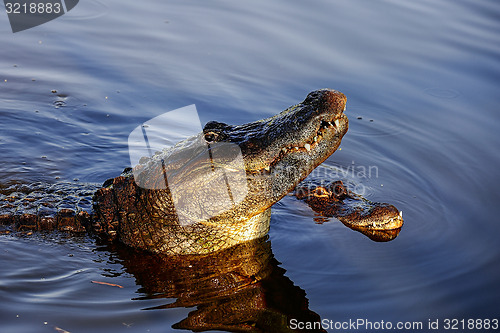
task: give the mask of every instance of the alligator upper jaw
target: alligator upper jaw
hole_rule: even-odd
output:
[[[343,136],[348,131],[348,120],[344,113],[346,106],[346,96],[339,92],[328,88],[311,92],[303,102],[289,108],[275,116],[258,122],[235,127],[229,141],[238,143],[244,157],[247,174],[264,173],[270,173],[273,168],[293,165],[303,170],[307,170],[307,174],[332,154],[338,147]],[[244,140],[240,139],[241,133],[244,133]]]
[[[393,230],[401,228],[403,224],[403,220],[402,215],[395,215],[393,216],[385,217],[382,219],[370,219],[369,221],[363,220],[365,221],[357,221],[356,218],[349,219],[349,217],[343,218],[339,218],[344,224],[354,229],[362,229],[382,231]]]
[[[312,163],[307,167],[313,169],[324,161],[325,158],[317,159],[317,157],[322,155],[328,157],[336,150],[341,139],[347,129],[347,118],[343,113],[332,118],[325,117],[316,122],[315,126],[316,130],[311,132],[310,136],[299,142],[293,142],[287,145],[282,146],[275,154],[273,158],[268,160],[260,167],[248,170],[251,173],[268,173],[275,167],[295,154],[301,154],[309,158]]]

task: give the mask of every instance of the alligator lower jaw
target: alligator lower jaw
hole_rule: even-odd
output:
[[[372,240],[378,242],[387,242],[392,240],[396,238],[401,230],[401,228],[386,230],[378,230],[363,228],[353,228],[349,226],[346,226],[352,229],[361,233]]]
[[[344,113],[340,113],[332,119],[327,119],[321,120],[316,131],[306,140],[299,144],[282,147],[274,158],[264,167],[247,170],[247,174],[269,174],[273,168],[287,157],[293,154],[301,153],[312,154],[319,149],[330,149],[331,151],[328,156],[332,154],[336,149],[343,135],[345,134],[348,120],[346,115]],[[332,142],[332,145],[320,146],[325,142]],[[313,165],[312,169],[324,161],[322,160]],[[338,143],[334,141],[337,135],[338,139]]]

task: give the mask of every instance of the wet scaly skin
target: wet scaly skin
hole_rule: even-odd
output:
[[[48,200],[44,193],[44,187],[40,186],[0,195],[0,224],[12,224],[19,230],[48,230],[55,229],[79,232],[92,231],[105,238],[118,240],[132,247],[158,253],[175,254],[205,254],[215,252],[247,241],[265,236],[269,229],[270,207],[292,190],[339,147],[341,140],[348,129],[348,120],[345,115],[346,97],[336,90],[322,89],[310,93],[304,101],[285,110],[276,116],[243,125],[229,125],[218,122],[209,122],[200,134],[144,160],[133,171],[127,170],[120,176],[106,181],[99,190],[95,185],[84,186],[57,184],[50,186],[52,199]],[[177,186],[185,197],[185,202],[194,207],[201,205],[216,205],[218,201],[209,194],[205,195],[195,191],[213,181],[220,181],[200,167],[207,162],[197,157],[200,140],[209,145],[227,143],[238,146],[242,154],[248,192],[242,201],[218,215],[187,225],[180,224],[169,189],[147,189],[155,186],[149,186],[165,181],[161,167],[174,171],[176,176],[168,182]],[[328,198],[323,195],[309,195],[306,201],[314,210],[335,216],[348,226],[357,230],[365,229],[370,232],[382,230],[396,230],[403,218],[397,217],[390,223],[379,223],[382,218],[389,219],[390,214],[399,212],[393,206],[380,204],[370,206],[368,201],[349,195],[341,200],[342,205],[332,204],[332,195]],[[232,170],[230,166],[226,166],[225,178],[231,180]],[[165,166],[161,164],[164,160],[175,161]],[[318,188],[314,193],[319,194],[328,190]],[[89,199],[89,191],[96,194]],[[188,164],[188,171],[182,170]]]

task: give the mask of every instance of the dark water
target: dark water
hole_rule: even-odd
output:
[[[500,4],[494,0],[354,1],[253,1],[244,4],[226,1],[105,1],[82,1],[68,15],[36,28],[12,35],[6,15],[0,15],[1,56],[0,61],[0,184],[66,181],[101,182],[118,174],[128,163],[127,136],[136,126],[158,114],[195,103],[202,121],[216,120],[237,124],[264,118],[302,100],[309,91],[328,86],[347,94],[350,128],[339,150],[319,168],[314,177],[337,176],[350,182],[370,200],[390,202],[404,212],[405,224],[397,240],[378,244],[332,220],[316,224],[312,210],[289,196],[274,206],[270,234],[271,258],[262,265],[274,277],[256,290],[272,299],[274,308],[291,314],[308,301],[304,318],[318,317],[336,322],[363,319],[373,322],[422,322],[425,331],[429,320],[438,320],[442,331],[446,319],[500,319],[499,172],[499,156]],[[180,295],[164,292],[155,276],[172,276],[165,264],[151,265],[151,275],[136,266],[137,260],[126,251],[95,244],[92,239],[42,235],[27,237],[0,236],[0,332],[53,332],[57,327],[72,332],[168,332],[197,308],[195,303],[186,301],[177,307],[163,306],[176,301]],[[124,288],[91,283],[92,280],[117,284]],[[192,291],[188,281],[178,281],[186,291]],[[351,331],[371,331],[363,326]],[[229,294],[233,308],[239,305]]]

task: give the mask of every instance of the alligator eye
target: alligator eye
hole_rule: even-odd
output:
[[[215,142],[218,136],[218,134],[213,132],[206,132],[204,136],[206,142],[209,143]]]
[[[318,197],[325,197],[329,196],[329,191],[323,187],[320,186],[316,188],[314,192],[314,195]]]

